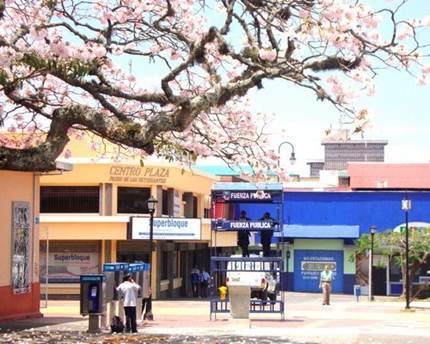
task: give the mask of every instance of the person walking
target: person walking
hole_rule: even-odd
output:
[[[138,333],[137,332],[136,311],[137,297],[140,286],[132,279],[131,275],[127,275],[123,277],[123,282],[116,288],[120,295],[124,300],[124,310],[126,318],[126,332]]]
[[[319,286],[322,290],[323,300],[323,305],[330,305],[330,301],[331,285],[333,277],[333,274],[328,265],[325,265],[324,270],[321,272],[320,277],[320,282]]]
[[[194,297],[198,297],[199,295],[199,288],[200,272],[197,266],[191,270],[191,275],[190,273],[191,278],[192,292],[192,296]]]
[[[209,273],[204,270],[206,269],[202,269],[202,271],[200,275],[201,285],[201,289],[200,287],[201,293],[201,297],[203,298],[207,298],[208,296],[208,286],[210,278],[210,277]]]
[[[263,249],[263,257],[270,257],[271,255],[270,245],[271,245],[273,235],[274,231],[273,230],[273,226],[275,225],[276,221],[272,218],[271,217],[269,212],[265,212],[263,216],[260,220],[263,221],[271,222],[271,229],[266,229],[262,230],[260,234],[262,247]]]
[[[152,289],[149,287],[146,292],[143,296],[144,296],[142,300],[142,319],[140,320],[147,320],[151,321],[153,320],[152,307]]]
[[[249,249],[248,251],[250,232],[247,230],[243,230],[243,229],[238,231],[238,240],[237,242],[239,247],[241,247],[242,251],[242,256],[245,257],[249,257]],[[247,221],[251,220],[247,217],[247,215],[246,211],[241,211],[238,221]]]

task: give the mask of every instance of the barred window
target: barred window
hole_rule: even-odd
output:
[[[41,186],[40,193],[40,213],[99,213],[99,202],[100,198],[98,186]]]

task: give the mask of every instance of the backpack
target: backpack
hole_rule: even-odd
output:
[[[111,328],[111,332],[114,333],[123,333],[124,331],[124,325],[119,316],[114,316],[112,319]]]

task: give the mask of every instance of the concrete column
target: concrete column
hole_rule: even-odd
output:
[[[107,183],[105,184],[104,185],[104,215],[107,216],[112,216],[113,212],[113,203],[113,186],[111,183]]]
[[[231,317],[234,319],[249,319],[250,297],[250,293],[251,293],[249,285],[231,286],[231,284],[228,288],[231,307]]]

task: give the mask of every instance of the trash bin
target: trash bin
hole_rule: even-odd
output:
[[[357,302],[359,302],[359,298],[361,295],[361,286],[359,285],[354,285],[354,295],[356,296],[357,300]]]

